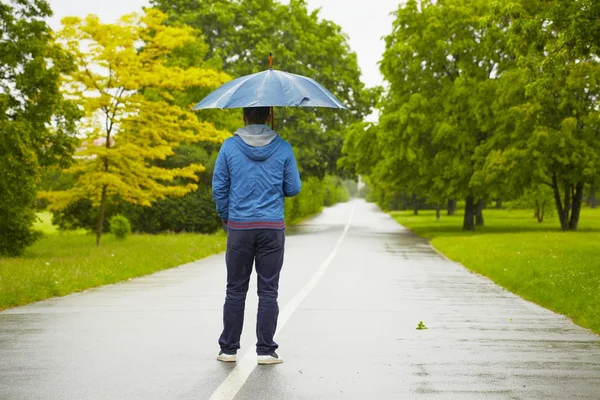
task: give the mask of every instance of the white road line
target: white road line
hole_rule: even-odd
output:
[[[308,282],[302,289],[285,307],[279,315],[277,334],[281,331],[293,313],[318,283],[336,256],[349,230],[352,223],[355,211],[355,207],[353,207],[350,214],[349,219],[342,234],[338,240],[332,251]],[[252,372],[257,365],[255,350],[248,350],[241,359],[239,359],[236,366],[216,390],[210,398],[210,400],[233,400]]]

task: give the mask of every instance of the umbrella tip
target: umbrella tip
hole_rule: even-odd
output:
[[[272,52],[270,52],[269,55],[269,65],[270,69],[273,69],[273,59]]]

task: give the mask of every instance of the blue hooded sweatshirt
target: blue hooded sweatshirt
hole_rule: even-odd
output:
[[[296,161],[291,145],[284,140],[266,125],[249,125],[236,132],[234,137],[227,139],[223,144],[218,156],[213,176],[213,194],[218,214],[230,229],[239,230],[262,229],[285,229],[284,208],[284,198],[296,196],[300,191],[302,186]]]

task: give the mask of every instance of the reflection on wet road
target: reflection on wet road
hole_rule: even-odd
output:
[[[234,395],[236,399],[445,399],[600,399],[600,338],[572,324],[569,320],[525,301],[438,255],[428,244],[401,227],[373,206],[358,200],[326,210],[321,216],[290,230],[279,303],[283,310],[311,281],[339,241],[354,207],[354,220],[324,274],[291,315],[278,337],[285,363],[276,367],[254,368]],[[216,362],[217,338],[220,332],[225,273],[222,254],[199,262],[132,281],[0,313],[0,399],[209,399],[228,377],[234,367]],[[242,354],[253,347],[257,295],[249,293]],[[420,320],[430,329],[415,330]]]

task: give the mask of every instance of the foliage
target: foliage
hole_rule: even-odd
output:
[[[323,181],[324,191],[324,200],[323,202],[324,206],[329,207],[342,202],[346,202],[350,199],[350,195],[348,189],[343,180],[338,177],[330,176],[326,176]]]
[[[124,215],[118,214],[110,218],[110,232],[114,234],[116,238],[122,240],[126,238],[131,232],[131,223]]]
[[[58,296],[62,296],[107,284],[112,284],[177,266],[225,251],[226,238],[223,234],[209,236],[192,234],[172,235],[133,235],[126,241],[120,241],[112,236],[106,237],[102,247],[98,248],[91,243],[89,235],[72,233],[49,235],[27,250],[23,257],[9,259],[0,257],[0,310]]]
[[[554,202],[552,189],[544,185],[539,185],[527,189],[521,197],[512,203],[512,208],[521,209],[532,209],[534,212],[534,218],[536,218],[538,222],[542,223],[547,216],[549,217],[553,215],[554,206],[553,203]]]
[[[172,196],[182,196],[197,189],[198,173],[204,171],[204,166],[196,164],[174,169],[161,168],[155,163],[174,154],[173,148],[181,143],[220,142],[228,135],[216,129],[212,124],[200,121],[190,112],[176,104],[171,91],[183,90],[189,87],[216,87],[227,79],[226,75],[215,70],[191,67],[168,66],[168,56],[177,49],[196,40],[194,32],[190,27],[169,27],[162,24],[167,16],[155,10],[148,10],[142,17],[135,14],[122,17],[118,24],[102,24],[96,16],[89,16],[83,21],[75,17],[63,19],[64,30],[59,34],[65,47],[73,54],[77,67],[67,78],[66,91],[83,109],[85,116],[79,127],[85,136],[77,153],[78,161],[66,172],[75,175],[76,184],[66,191],[42,192],[41,196],[49,200],[53,211],[63,210],[79,200],[91,200],[93,208],[98,208],[97,241],[99,246],[104,224],[104,216],[107,199],[114,198],[133,204],[149,206],[157,200]],[[178,184],[168,184],[178,179]]]
[[[73,134],[77,112],[72,104],[64,100],[60,92],[60,74],[69,71],[72,65],[68,57],[53,40],[51,31],[44,20],[52,14],[46,0],[12,0],[0,2],[0,222],[0,255],[19,255],[41,235],[32,228],[36,219],[35,212],[36,187],[43,167],[53,165],[68,165],[74,147]]]
[[[483,18],[490,9],[487,1],[446,0],[442,1],[412,0],[399,7],[392,32],[386,39],[386,48],[380,68],[389,85],[389,90],[379,104],[381,113],[379,125],[358,126],[351,131],[344,152],[346,156],[341,162],[356,165],[357,172],[370,175],[373,188],[388,203],[402,193],[426,197],[430,203],[442,204],[452,197],[463,196],[471,199],[467,204],[474,205],[476,200],[490,198],[498,189],[475,176],[479,148],[491,135],[489,96],[495,88],[495,76],[504,68],[502,27],[486,25]],[[474,229],[473,220],[465,217],[465,229]]]
[[[341,173],[337,168],[337,160],[340,156],[344,134],[349,124],[361,120],[370,113],[377,91],[367,90],[362,83],[355,53],[350,50],[347,38],[336,24],[319,18],[319,11],[309,12],[305,0],[292,0],[286,5],[273,0],[206,0],[201,2],[194,0],[154,0],[150,3],[168,13],[172,22],[182,22],[201,30],[210,50],[205,59],[220,59],[224,71],[235,77],[262,71],[268,68],[268,54],[273,51],[275,59],[275,68],[302,75],[310,76],[329,89],[350,108],[350,112],[323,110],[308,110],[289,108],[275,110],[276,130],[293,145],[303,178],[314,176],[322,179],[327,174],[335,175]]]
[[[498,284],[526,299],[573,319],[576,323],[600,333],[600,248],[597,244],[600,239],[600,214],[599,210],[583,209],[580,232],[560,232],[554,222],[539,223],[532,219],[530,211],[488,210],[486,227],[478,234],[461,231],[459,227],[461,216],[445,217],[436,223],[433,212],[426,212],[416,217],[409,212],[392,213],[395,219],[421,236],[431,238],[433,246],[453,260],[461,263],[473,271],[488,277]]]
[[[95,207],[91,200],[83,198],[75,201],[71,203],[66,207],[60,210],[54,210],[52,213],[52,224],[58,227],[59,231],[66,231],[83,229],[89,232],[94,232],[98,226],[99,208]],[[109,217],[119,212],[118,206],[112,199],[108,199],[105,205],[105,215]],[[103,232],[109,228],[108,218],[103,218]]]
[[[374,198],[385,207],[401,193],[415,194],[434,204],[444,204],[448,199],[465,198],[464,230],[475,230],[474,217],[483,222],[480,205],[493,199],[514,199],[544,184],[552,189],[554,203],[563,229],[577,229],[584,187],[596,183],[600,165],[600,137],[597,133],[599,114],[597,100],[600,93],[597,23],[594,17],[600,10],[591,0],[575,2],[533,0],[489,2],[482,0],[410,0],[398,8],[392,33],[386,38],[386,49],[380,68],[390,87],[379,105],[381,115],[379,125],[357,124],[349,133],[340,164],[354,166],[358,172],[370,178]]]
[[[169,198],[155,202],[151,208],[136,206],[125,207],[124,213],[131,219],[134,231],[154,234],[166,232],[213,233],[218,231],[221,227],[222,223],[216,212],[210,189],[203,185],[196,191],[180,198]]]
[[[175,149],[175,154],[166,160],[159,163],[162,168],[181,168],[191,164],[200,164],[205,166],[206,171],[199,176],[198,190],[182,197],[165,199],[156,201],[151,208],[133,205],[126,206],[123,211],[130,219],[136,232],[152,233],[169,232],[180,232],[213,233],[220,229],[221,223],[216,211],[211,192],[211,184],[215,161],[218,151],[218,144],[202,143],[204,144],[182,145]]]
[[[503,121],[504,129],[499,132],[505,137],[504,142],[493,162],[502,165],[512,165],[509,171],[512,180],[545,184],[552,189],[562,230],[577,229],[585,185],[595,181],[599,171],[600,161],[600,138],[597,133],[599,113],[597,102],[600,91],[600,66],[597,49],[597,21],[591,22],[594,15],[599,16],[599,9],[592,1],[570,2],[546,1],[538,0],[511,4],[504,10],[503,15],[514,20],[508,33],[512,50],[520,60],[518,66],[506,77],[505,100],[501,105],[508,110]],[[587,26],[584,30],[579,24]]]
[[[330,206],[340,202],[348,201],[350,197],[347,189],[340,178],[327,176],[323,181],[313,177],[303,180],[303,186],[299,195],[295,197],[285,199],[285,216],[287,224],[292,224],[297,221],[318,214],[323,208],[323,206]]]

